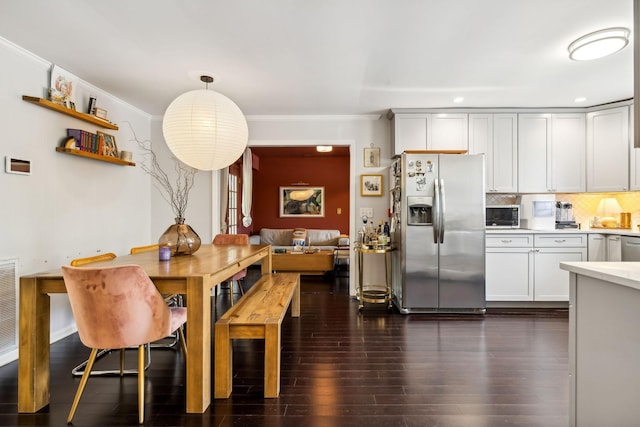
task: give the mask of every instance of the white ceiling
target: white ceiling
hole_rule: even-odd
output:
[[[0,2],[0,37],[7,39],[152,115],[161,115],[173,98],[188,90],[204,88],[197,78],[203,71],[214,74],[216,82],[210,87],[232,98],[247,115],[341,115],[380,114],[391,108],[498,107],[573,107],[575,97],[584,96],[588,100],[580,106],[601,104],[633,97],[633,45],[610,57],[588,62],[569,61],[566,48],[571,41],[589,32],[618,25],[632,29],[632,0],[232,0],[10,0]],[[455,96],[465,97],[461,104],[452,103]]]

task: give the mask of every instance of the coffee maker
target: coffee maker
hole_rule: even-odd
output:
[[[556,229],[575,228],[579,228],[579,225],[575,222],[575,218],[573,214],[573,208],[571,202],[556,201]]]

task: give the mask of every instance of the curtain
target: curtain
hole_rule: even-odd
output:
[[[242,223],[244,227],[250,227],[252,223],[251,213],[252,203],[252,154],[251,150],[248,146],[245,150],[243,157],[242,186]]]
[[[220,202],[220,229],[222,234],[226,234],[228,227],[228,211],[228,183],[229,169],[228,167],[221,170],[220,195],[221,193]]]

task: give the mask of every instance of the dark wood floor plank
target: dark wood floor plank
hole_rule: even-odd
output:
[[[406,316],[368,305],[361,314],[348,294],[348,278],[304,276],[302,281],[301,318],[286,317],[282,327],[282,381],[280,398],[263,399],[263,350],[261,341],[242,340],[234,344],[234,385],[231,399],[215,400],[205,414],[184,414],[185,370],[182,354],[173,350],[153,350],[151,366],[146,375],[145,426],[276,426],[333,427],[337,426],[390,427],[436,426],[440,427],[511,426],[551,427],[568,425],[568,320],[566,311],[501,311],[484,315],[446,316],[418,314]],[[0,426],[63,426],[79,380],[70,375],[71,368],[86,358],[88,351],[75,334],[51,345],[51,405],[36,414],[17,414],[17,361],[0,368]],[[136,377],[90,378],[74,420],[75,426],[137,426]],[[228,306],[228,298],[222,297],[215,308],[218,318]],[[111,367],[117,366],[118,358],[116,353],[99,362]],[[252,282],[260,272],[249,268],[248,284]],[[136,364],[133,352],[126,361]]]

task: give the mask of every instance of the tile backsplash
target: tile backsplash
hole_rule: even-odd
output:
[[[629,212],[636,215],[636,217],[640,217],[640,191],[634,192],[608,193],[586,193],[556,194],[556,201],[568,202],[573,204],[573,212],[576,222],[580,223],[582,229],[589,229],[590,220],[596,215],[596,210],[600,200],[604,197],[615,197],[619,203],[624,212]],[[486,204],[500,205],[501,204],[516,204],[516,194],[486,194]]]

